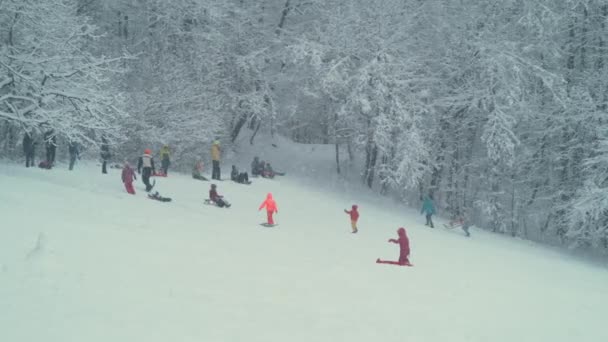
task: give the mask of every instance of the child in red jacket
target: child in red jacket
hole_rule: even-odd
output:
[[[136,176],[134,171],[130,165],[126,160],[122,171],[122,180],[124,184],[126,191],[130,194],[135,194],[135,191],[133,185],[133,180],[136,180]]]
[[[349,211],[345,209],[344,211],[345,213],[350,215],[351,223],[352,233],[356,233],[358,232],[357,223],[359,216],[358,210],[358,206],[356,205],[352,205],[351,211]]]
[[[389,242],[399,244],[400,248],[400,254],[399,261],[395,262],[396,261],[384,261],[378,258],[376,262],[379,263],[396,265],[405,266],[413,266],[409,261],[410,248],[409,245],[409,240],[406,234],[406,230],[402,227],[397,230],[399,238],[397,239],[390,239]]]
[[[278,213],[278,208],[276,202],[273,198],[272,193],[268,193],[265,201],[260,205],[259,210],[259,211],[263,209],[264,208],[266,208],[267,214],[267,225],[272,226],[276,225],[275,224],[273,218],[273,214]]]

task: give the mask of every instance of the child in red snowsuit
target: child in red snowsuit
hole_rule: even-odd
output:
[[[265,207],[267,211],[267,221],[268,225],[274,225],[273,214],[278,212],[277,204],[273,198],[272,193],[268,193],[266,200],[260,205],[259,210],[259,211],[263,208]]]
[[[395,262],[396,261],[384,261],[378,258],[376,262],[379,263],[396,265],[405,266],[412,266],[409,261],[410,248],[409,245],[409,240],[406,234],[406,230],[402,227],[397,230],[399,238],[397,239],[390,239],[389,242],[399,244],[400,248],[400,252],[399,261]]]
[[[133,180],[136,180],[136,176],[134,170],[133,170],[128,162],[125,162],[122,172],[122,180],[126,189],[126,191],[130,194],[135,194],[135,191],[133,187]]]
[[[349,211],[345,209],[344,211],[345,213],[350,215],[351,223],[352,233],[356,233],[358,232],[357,223],[359,216],[358,210],[358,206],[356,205],[352,205],[352,207],[351,211]]]

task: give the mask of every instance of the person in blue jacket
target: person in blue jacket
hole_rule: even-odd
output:
[[[426,216],[426,221],[425,225],[430,226],[428,227],[434,228],[434,226],[432,220],[432,215],[434,215],[436,211],[434,203],[432,198],[430,195],[426,195],[424,199],[421,211],[421,214],[425,214]]]

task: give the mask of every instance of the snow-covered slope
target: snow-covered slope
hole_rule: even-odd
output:
[[[608,312],[608,272],[536,245],[474,230],[469,240],[458,231],[426,228],[420,215],[369,194],[344,193],[304,182],[294,174],[274,180],[257,179],[249,186],[219,181],[219,192],[234,204],[229,210],[202,205],[210,183],[192,180],[188,175],[171,174],[167,179],[158,179],[156,190],[174,200],[167,204],[147,199],[138,179],[136,196],[127,195],[122,186],[118,169],[103,176],[95,165],[78,165],[72,173],[62,166],[53,170],[29,169],[4,162],[0,163],[0,341],[339,341],[553,341],[606,341],[605,317]],[[414,267],[408,268],[374,264],[375,258],[397,259],[398,247],[386,242],[400,225],[409,229]],[[267,192],[273,192],[279,205],[278,228],[259,227],[265,216],[256,210]],[[360,207],[360,234],[351,235],[348,218],[342,211],[356,200]],[[289,172],[297,172],[297,162],[280,161]]]

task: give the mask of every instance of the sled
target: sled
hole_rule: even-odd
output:
[[[172,200],[171,198],[160,196],[158,192],[153,193],[155,194],[148,194],[148,198],[151,199],[163,202],[171,202]]]
[[[376,262],[378,264],[387,264],[399,266],[406,266],[410,267],[414,266],[414,265],[410,263],[402,264],[398,263],[400,262],[394,261],[387,261],[379,259],[377,259]]]
[[[167,177],[167,175],[165,173],[161,172],[155,172],[150,176],[157,177]]]
[[[265,222],[264,223],[260,223],[260,227],[261,226],[269,228],[278,226],[278,224],[272,224],[272,225]]]
[[[224,207],[220,207],[214,202],[209,199],[205,199],[204,202],[205,205],[216,206],[214,207],[223,208],[230,208],[231,206],[231,204],[227,202],[224,203],[226,203]]]

